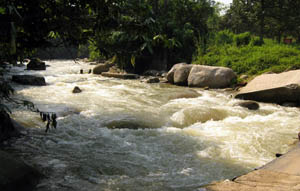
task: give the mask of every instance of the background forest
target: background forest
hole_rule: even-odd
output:
[[[298,68],[299,63],[300,19],[298,12],[300,5],[300,1],[284,0],[233,0],[232,4],[225,10],[222,5],[211,0],[91,0],[15,0],[11,1],[0,1],[0,59],[4,61],[20,60],[35,55],[36,51],[52,47],[58,47],[62,45],[75,48],[77,58],[88,53],[91,60],[108,59],[114,57],[120,67],[140,73],[148,69],[166,70],[176,63],[183,62],[212,65],[219,65],[233,68],[238,74],[247,73],[252,75],[269,70],[278,72],[293,68]],[[293,43],[284,44],[284,39],[290,39]]]

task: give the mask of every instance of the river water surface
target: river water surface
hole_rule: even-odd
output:
[[[29,127],[29,134],[17,140],[13,145],[11,151],[39,169],[48,176],[38,186],[37,191],[113,191],[117,190],[132,191],[153,191],[176,190],[180,191],[199,190],[199,186],[218,180],[232,178],[252,170],[274,159],[276,153],[286,152],[292,145],[300,128],[300,113],[298,108],[289,108],[271,104],[261,104],[259,111],[251,111],[244,108],[234,106],[239,100],[233,99],[230,93],[222,91],[210,91],[194,88],[178,87],[166,84],[149,84],[143,83],[138,80],[121,80],[103,77],[90,74],[78,74],[82,67],[85,71],[93,67],[85,63],[75,63],[71,61],[49,61],[47,71],[24,71],[24,68],[13,68],[10,74],[39,74],[46,78],[47,86],[38,87],[15,85],[16,93],[15,97],[32,101],[42,111],[58,113],[58,129],[45,133],[45,125],[41,120],[39,114],[26,110],[22,107],[12,107],[13,117],[23,124]],[[192,91],[200,94],[197,98],[179,98]],[[73,86],[78,86],[84,91],[79,94],[72,94]]]

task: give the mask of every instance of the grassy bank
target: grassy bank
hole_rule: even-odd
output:
[[[194,59],[194,64],[199,64],[215,66],[223,66],[232,68],[238,75],[245,74],[252,76],[267,72],[272,72],[279,73],[288,70],[300,68],[300,45],[294,44],[288,45],[284,44],[280,44],[270,39],[264,39],[264,43],[261,43],[258,37],[251,36],[250,33],[245,33],[236,35],[228,31],[222,31],[212,36],[205,52],[198,51],[198,55]]]

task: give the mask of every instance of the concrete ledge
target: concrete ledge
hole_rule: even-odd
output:
[[[274,160],[262,167],[258,170],[253,171],[247,174],[234,179],[235,180],[227,180],[222,182],[214,183],[207,185],[200,189],[202,191],[296,191],[300,191],[300,164],[299,166],[300,158],[300,147],[298,143],[297,146],[293,149],[279,158]]]

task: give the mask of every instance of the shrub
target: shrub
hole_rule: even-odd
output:
[[[246,33],[242,33],[234,36],[234,42],[236,46],[248,45],[249,44],[251,39],[251,35],[250,32],[244,32]]]
[[[296,69],[300,69],[300,46],[295,45],[291,46],[278,43],[270,39],[264,39],[264,44],[257,46],[258,37],[254,37],[249,45],[240,46],[236,46],[237,38],[240,44],[242,42],[246,44],[248,40],[240,40],[242,39],[246,39],[251,36],[243,34],[244,35],[239,34],[234,37],[235,40],[230,44],[216,45],[215,42],[217,41],[211,41],[212,43],[208,45],[207,52],[203,55],[196,55],[194,62],[196,64],[202,64],[214,66],[223,66],[232,68],[237,74],[241,74],[256,75],[269,71],[279,73],[288,70]],[[240,38],[240,36],[247,36],[247,38]],[[239,38],[235,37],[238,36]]]
[[[262,46],[264,43],[265,42],[258,37],[253,37],[252,39],[251,37],[250,45],[253,46]]]
[[[223,30],[225,31],[221,31],[217,33],[216,34],[214,40],[215,40],[215,44],[218,45],[231,44],[233,41],[234,34],[231,32],[227,30]]]

